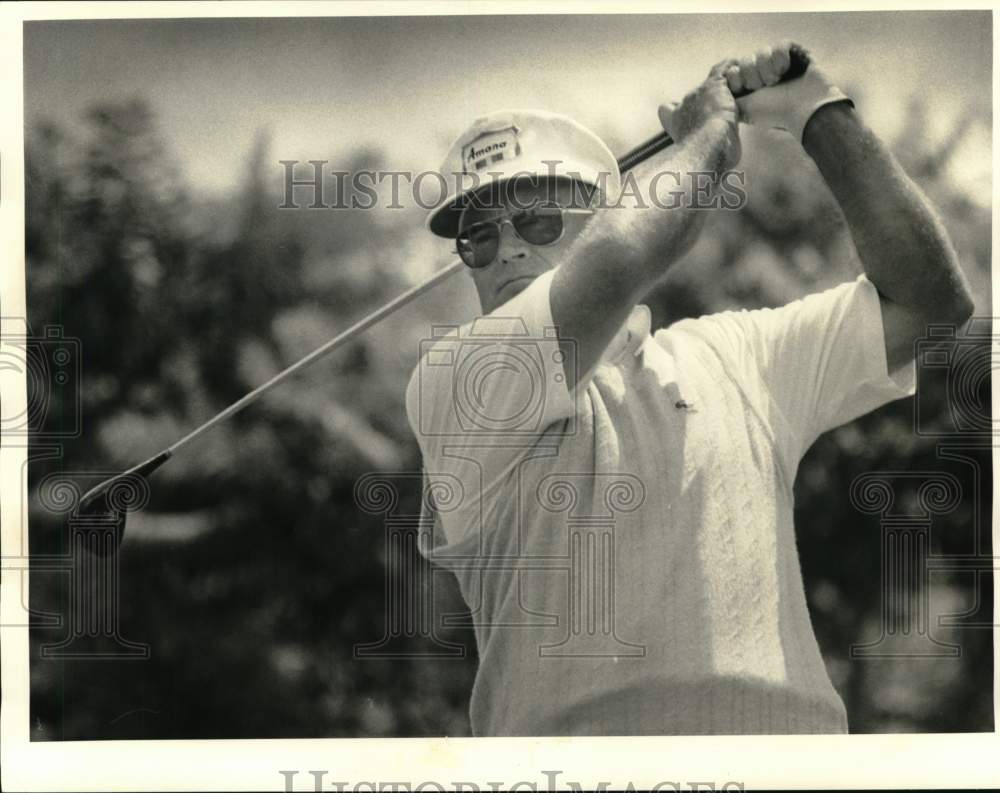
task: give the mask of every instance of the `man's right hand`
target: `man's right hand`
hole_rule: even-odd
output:
[[[713,67],[707,80],[676,105],[659,108],[662,123],[677,143],[661,160],[648,159],[634,174],[652,191],[651,180],[666,167],[678,172],[684,192],[678,206],[659,211],[613,204],[597,211],[554,274],[549,295],[553,324],[559,328],[559,338],[573,341],[577,364],[575,375],[577,382],[596,366],[609,343],[628,317],[633,307],[696,240],[708,214],[703,208],[704,194],[698,195],[693,175],[713,170],[719,175],[738,164],[741,153],[738,126],[739,111],[724,74],[736,61],[729,59]]]
[[[738,100],[741,117],[745,122],[757,126],[788,131],[798,143],[802,143],[805,129],[809,120],[820,107],[839,102],[853,103],[820,68],[812,57],[804,74],[792,80],[779,82],[792,63],[792,43],[785,42],[759,50],[755,56],[743,59],[725,72],[730,89],[736,94],[746,91],[751,92]]]
[[[719,173],[737,165],[742,154],[738,130],[739,110],[725,76],[728,69],[739,62],[733,59],[728,59],[715,65],[704,82],[684,97],[681,103],[671,103],[659,106],[659,117],[662,125],[678,145],[694,137],[701,137],[714,151],[713,164]]]

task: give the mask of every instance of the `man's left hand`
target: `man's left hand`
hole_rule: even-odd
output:
[[[790,51],[793,45],[788,41],[771,47],[767,47],[757,52],[755,56],[741,59],[727,68],[725,75],[731,91],[735,94],[746,91],[753,92],[737,100],[741,115],[741,120],[752,125],[789,131],[800,144],[805,127],[814,112],[826,104],[850,100],[817,65],[812,58],[804,75],[784,82],[779,82],[791,64]]]

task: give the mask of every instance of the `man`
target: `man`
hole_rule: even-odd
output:
[[[478,291],[484,317],[432,340],[407,389],[407,411],[423,453],[437,518],[428,557],[454,571],[473,615],[480,661],[469,712],[476,735],[840,733],[848,729],[843,704],[829,681],[809,620],[793,532],[792,488],[798,463],[819,434],[914,391],[913,344],[930,322],[963,322],[973,310],[970,295],[945,232],[927,201],[860,118],[851,101],[813,63],[802,77],[779,83],[791,60],[785,43],[743,60],[722,62],[680,105],[660,107],[660,119],[676,145],[638,172],[638,184],[649,186],[659,171],[679,172],[670,209],[615,208],[615,160],[596,136],[566,118],[540,113],[500,113],[480,120],[456,142],[444,168],[474,174],[490,189],[453,196],[427,221],[432,232],[455,240]],[[649,311],[637,303],[697,238],[706,214],[694,172],[712,172],[716,191],[724,173],[740,161],[739,121],[787,131],[806,149],[842,207],[866,275],[775,310],[729,312],[679,322],[650,336]],[[525,172],[561,178],[525,180]],[[604,200],[585,208],[592,191]]]

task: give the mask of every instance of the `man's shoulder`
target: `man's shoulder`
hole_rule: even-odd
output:
[[[717,311],[679,320],[656,332],[657,339],[665,343],[682,339],[699,339],[708,343],[721,344],[736,348],[748,344],[754,344],[770,334],[781,332],[784,328],[804,322],[821,323],[836,322],[844,311],[848,310],[866,290],[874,292],[874,288],[863,274],[852,279],[834,284],[828,284],[775,306],[745,307],[734,306],[722,308]]]
[[[758,356],[754,343],[749,310],[742,308],[728,308],[716,312],[682,319],[656,331],[654,335],[656,347],[672,357],[681,376],[701,382],[704,387],[739,392],[756,405],[764,404],[767,387],[757,362]]]
[[[655,331],[654,338],[663,347],[671,351],[697,344],[707,344],[713,347],[721,347],[730,348],[738,346],[745,333],[748,310],[744,308],[728,308],[715,312],[702,314],[696,317],[688,317],[677,320]]]

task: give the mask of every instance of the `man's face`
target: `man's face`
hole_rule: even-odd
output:
[[[587,219],[587,215],[563,213],[563,233],[555,242],[545,245],[534,245],[521,239],[510,223],[501,223],[499,242],[495,258],[486,266],[468,270],[476,286],[483,313],[488,314],[524,290],[535,278],[558,265],[581,231]],[[501,187],[496,194],[485,197],[475,206],[470,206],[464,211],[459,224],[460,230],[469,229],[473,224],[507,217],[535,202],[553,202],[563,207],[578,207],[587,206],[580,186],[563,179],[555,180],[520,180],[511,188]]]

